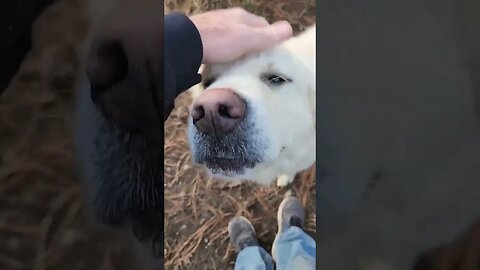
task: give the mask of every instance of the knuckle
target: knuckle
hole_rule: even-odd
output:
[[[244,9],[240,7],[234,7],[233,9],[232,7],[232,12],[237,13],[235,14],[242,15],[247,14],[247,11]]]

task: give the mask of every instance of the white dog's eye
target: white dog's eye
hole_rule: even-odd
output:
[[[262,76],[262,80],[268,84],[270,86],[279,86],[283,84],[289,82],[287,83],[292,82],[292,80],[283,76],[274,74],[266,74]]]

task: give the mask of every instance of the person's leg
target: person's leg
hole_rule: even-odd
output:
[[[238,253],[235,265],[235,270],[273,270],[273,261],[271,257],[258,243],[253,226],[245,217],[240,216],[233,219],[229,222],[228,229],[230,239],[238,252]]]
[[[306,270],[315,269],[315,254],[316,244],[314,240],[302,230],[304,223],[304,210],[299,200],[295,197],[291,196],[284,199],[280,205],[277,216],[279,229],[272,248],[272,254],[275,261],[277,270],[283,270],[290,269],[294,270],[299,269]]]

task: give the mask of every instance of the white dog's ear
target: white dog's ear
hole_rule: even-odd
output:
[[[193,101],[204,91],[202,82],[193,86],[188,90],[191,96]],[[202,80],[205,79],[206,75],[205,75],[208,69],[204,64],[202,64],[199,69],[198,73],[202,75]]]
[[[210,65],[202,64],[199,72],[202,76],[202,81],[204,81],[209,78],[212,72],[212,66]]]
[[[307,29],[296,36],[287,40],[284,44],[285,47],[296,55],[300,57],[305,64],[315,69],[316,45],[316,25],[314,25],[307,28]]]
[[[285,47],[299,58],[311,71],[312,78],[308,80],[309,89],[308,90],[309,106],[314,122],[314,126],[316,126],[316,84],[315,86],[316,80],[315,78],[316,74],[316,25],[314,25],[309,27],[304,31],[298,35],[288,40],[284,43]]]

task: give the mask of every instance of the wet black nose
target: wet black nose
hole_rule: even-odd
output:
[[[233,131],[245,117],[246,107],[246,102],[238,95],[229,89],[221,88],[216,89],[210,89],[201,94],[195,102],[192,109],[191,115],[194,124],[199,131],[207,135],[218,137]]]
[[[87,59],[86,66],[86,72],[91,84],[91,95],[94,100],[105,91],[126,77],[128,73],[128,64],[126,54],[124,50],[119,43],[111,41],[113,42],[103,42],[94,45]]]
[[[160,119],[160,113],[156,106],[157,100],[152,97],[156,90],[155,85],[160,85],[164,83],[160,81],[158,74],[150,74],[147,66],[142,64],[143,54],[139,54],[136,46],[125,47],[119,38],[118,41],[109,41],[105,39],[99,39],[92,46],[86,61],[86,74],[89,80],[91,88],[91,97],[96,106],[106,119],[110,122],[115,124],[123,130],[151,138],[151,140],[162,142],[162,123]],[[152,88],[147,82],[155,82]],[[159,59],[155,57],[150,57],[153,59]],[[132,60],[132,63],[126,60]],[[136,67],[134,71],[132,67]]]
[[[163,108],[171,106],[161,106],[166,103],[163,94],[164,87],[163,64],[163,39],[164,21],[162,16],[158,16],[159,12],[163,12],[162,7],[157,1],[144,0],[136,1],[121,1],[108,16],[95,32],[90,44],[86,62],[86,74],[91,86],[91,97],[96,107],[109,123],[113,123],[122,130],[153,138],[163,145],[163,123],[168,115],[163,114]]]

